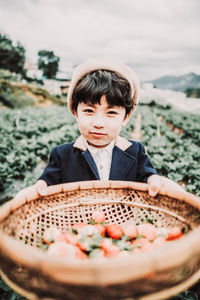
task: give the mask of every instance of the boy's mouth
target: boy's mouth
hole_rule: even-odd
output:
[[[97,136],[101,137],[102,136],[106,136],[106,134],[104,133],[94,132],[90,132],[93,136]]]

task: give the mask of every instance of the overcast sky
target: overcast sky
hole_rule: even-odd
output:
[[[63,72],[68,68],[80,63],[90,56],[96,56],[109,55],[116,56],[132,67],[142,80],[154,79],[164,75],[179,75],[191,72],[200,73],[200,0],[0,0],[0,32],[8,35],[13,41],[20,41],[26,50],[26,55],[32,63],[37,61],[37,52],[42,49],[51,50],[61,58],[60,68]]]

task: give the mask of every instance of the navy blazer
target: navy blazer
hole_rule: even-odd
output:
[[[47,185],[51,185],[70,182],[89,180],[98,180],[100,179],[97,167],[90,153],[87,149],[83,150],[76,147],[76,143],[72,142],[73,143],[63,144],[52,149],[49,162],[42,175],[39,179],[46,181]],[[156,170],[153,167],[149,158],[145,152],[144,146],[140,142],[128,141],[120,137],[119,138],[124,140],[128,143],[128,147],[124,150],[120,149],[117,145],[114,146],[113,151],[109,180],[119,180],[130,181],[147,182],[148,177],[153,174],[157,174]]]

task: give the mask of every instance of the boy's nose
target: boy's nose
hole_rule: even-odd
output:
[[[99,117],[95,117],[93,120],[93,126],[96,127],[100,128],[104,127],[105,123],[103,118],[101,117],[103,116],[97,116]]]

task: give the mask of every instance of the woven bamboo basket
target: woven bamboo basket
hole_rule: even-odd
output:
[[[140,299],[147,300],[165,299],[193,285],[200,277],[200,198],[184,191],[177,194],[173,191],[165,191],[161,189],[160,193],[155,197],[150,197],[147,190],[147,184],[133,182],[113,181],[83,181],[74,183],[69,183],[48,187],[48,193],[46,197],[30,194],[23,198],[10,200],[0,208],[0,265],[2,278],[16,291],[29,299],[44,299],[73,300],[86,299],[90,300],[99,299]],[[69,261],[48,257],[40,247],[42,242],[42,236],[46,228],[53,226],[63,230],[69,226],[78,222],[86,222],[91,218],[92,212],[97,209],[105,211],[107,222],[123,223],[133,218],[136,222],[141,222],[146,218],[154,218],[154,225],[169,227],[177,225],[185,228],[186,234],[181,238],[153,251],[134,255],[130,257],[118,257],[97,261],[88,260],[84,261]]]

